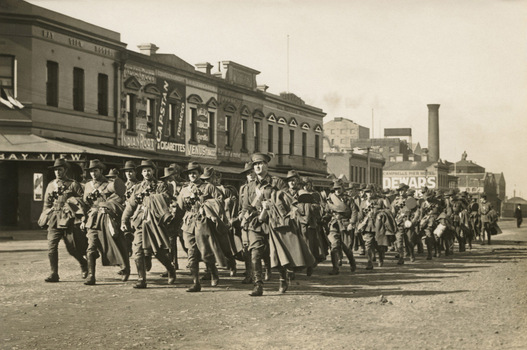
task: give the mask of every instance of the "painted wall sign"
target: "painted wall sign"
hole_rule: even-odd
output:
[[[202,105],[197,108],[196,132],[196,136],[198,143],[205,145],[209,143],[209,120],[208,111],[205,105]]]
[[[83,160],[81,153],[32,153],[15,152],[10,153],[0,153],[0,160],[6,160],[29,161],[53,161],[56,159],[63,158],[69,161],[79,161]]]
[[[122,145],[126,147],[134,148],[139,149],[155,151],[155,140],[151,138],[147,138],[144,133],[138,133],[138,135],[127,135],[125,131],[123,130],[121,135]]]
[[[425,186],[429,188],[436,188],[437,186],[436,176],[394,176],[386,175],[383,171],[383,188],[396,189],[401,183],[407,184],[411,188],[417,189],[421,188]]]
[[[201,145],[188,145],[188,154],[192,156],[202,157],[209,158],[215,158],[217,157],[216,148],[213,148]]]

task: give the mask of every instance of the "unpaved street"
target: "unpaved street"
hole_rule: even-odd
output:
[[[358,258],[359,268],[353,275],[344,265],[339,276],[329,276],[329,261],[320,265],[311,278],[299,273],[286,294],[278,294],[278,275],[274,273],[272,281],[265,284],[264,297],[252,298],[248,296],[251,287],[241,284],[242,264],[237,277],[229,278],[224,270],[219,286],[215,288],[205,285],[201,293],[193,294],[184,292],[191,282],[187,269],[179,270],[177,284],[169,287],[160,276],[161,265],[156,262],[149,276],[148,290],[132,289],[136,275],[127,283],[119,282],[116,273],[119,268],[97,266],[97,286],[83,286],[78,268],[61,243],[59,272],[61,283],[43,283],[49,269],[45,241],[22,241],[0,242],[0,349],[321,349],[527,349],[527,228],[517,229],[512,221],[501,222],[504,233],[495,238],[492,246],[475,244],[474,250],[427,262],[422,255],[413,263],[398,267],[391,251],[384,267],[366,272],[364,256]],[[184,255],[179,264],[185,266]]]

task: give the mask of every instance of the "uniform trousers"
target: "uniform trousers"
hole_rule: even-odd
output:
[[[78,225],[71,225],[70,227],[62,229],[63,228],[48,228],[47,241],[48,239],[48,254],[53,255],[58,254],[58,246],[61,239],[63,239],[68,253],[76,259],[82,267],[87,267],[87,262],[84,256],[85,251],[86,253],[87,241],[86,237]]]

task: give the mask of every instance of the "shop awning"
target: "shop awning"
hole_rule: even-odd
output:
[[[0,134],[0,153],[3,153],[3,159],[32,160],[36,160],[32,157],[22,157],[22,159],[17,156],[24,154],[35,154],[39,155],[50,154],[85,154],[132,158],[142,158],[128,153],[122,152],[110,151],[94,147],[69,143],[67,142],[47,139],[33,134]],[[40,160],[45,160],[49,161],[49,157],[40,157]]]

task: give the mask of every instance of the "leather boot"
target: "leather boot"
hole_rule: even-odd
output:
[[[265,264],[264,273],[264,281],[270,281],[271,279],[271,264],[270,257],[267,252],[267,254],[264,259],[264,266]]]
[[[244,284],[251,284],[252,282],[252,280],[251,261],[249,252],[245,252],[244,256],[245,264],[245,277],[242,281],[241,283]]]
[[[86,260],[85,260],[81,263],[80,268],[81,266],[81,275],[83,279],[87,278],[88,274],[88,265]]]
[[[366,270],[373,270],[374,266],[373,265],[373,252],[371,248],[367,248],[366,250],[367,262]]]
[[[208,264],[211,275],[211,286],[214,287],[218,285],[219,283],[219,277],[218,270],[215,264],[216,263],[211,263],[209,264]]]
[[[263,282],[259,281],[261,282],[256,282],[253,289],[249,295],[252,296],[262,296],[263,294]]]
[[[58,267],[58,252],[54,252],[56,253],[49,253],[48,256],[50,264],[51,272],[51,273],[45,280],[45,282],[59,282]]]
[[[141,257],[143,258],[135,259],[136,266],[137,268],[138,278],[137,282],[134,286],[134,288],[139,289],[143,289],[147,287],[146,278],[146,268],[145,257]]]
[[[334,250],[332,250],[331,253],[332,271],[329,272],[330,275],[338,275],[339,273],[339,266],[338,268],[339,260],[338,251]]]
[[[312,275],[313,273],[313,267],[309,266],[311,267],[307,267],[306,272],[306,276],[308,276],[308,277]]]
[[[145,269],[147,272],[151,270],[152,266],[152,256],[150,255],[146,256],[144,256]]]
[[[251,269],[253,273],[253,279],[255,283],[262,282],[262,263],[260,258],[256,255],[252,255],[251,258],[252,269]]]
[[[88,256],[88,275],[86,281],[83,283],[86,285],[96,285],[95,274],[96,260],[95,255],[91,254],[89,255]]]
[[[174,267],[171,262],[169,252],[164,250],[160,250],[156,256],[156,257],[162,264],[166,269],[167,270],[168,284],[175,284],[176,276],[175,268]]]
[[[382,245],[382,247],[380,247],[378,252],[379,254],[378,267],[383,267],[384,260],[385,256],[385,249]]]
[[[196,264],[190,268],[191,275],[193,278],[193,286],[187,289],[186,292],[200,292],[201,290],[201,286],[199,278],[199,266]]]
[[[284,293],[287,291],[289,283],[288,282],[288,274],[286,270],[284,269],[283,268],[280,272],[280,278],[279,293]]]

